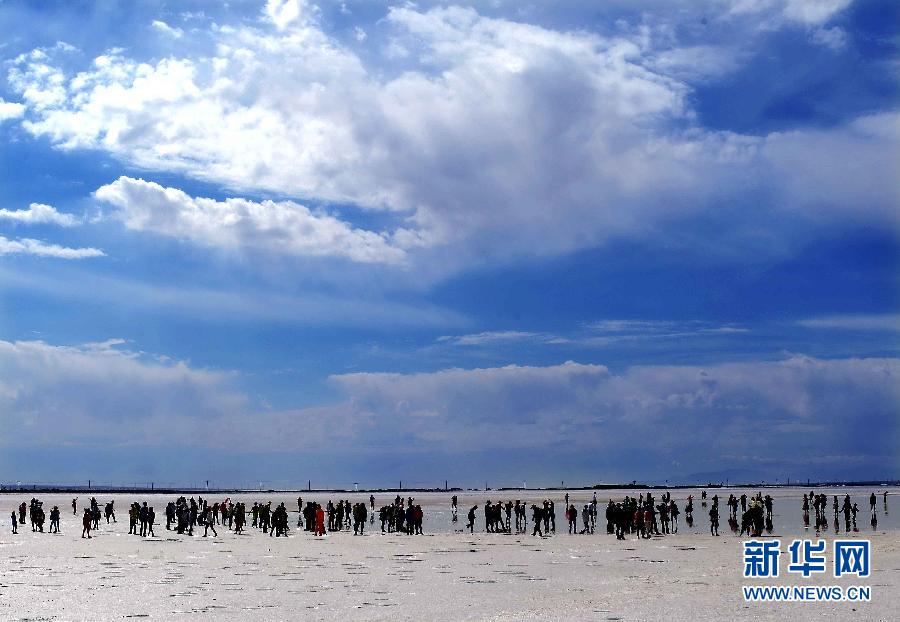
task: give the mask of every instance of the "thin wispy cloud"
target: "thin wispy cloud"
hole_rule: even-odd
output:
[[[133,278],[105,276],[77,270],[49,274],[5,267],[0,263],[0,291],[30,292],[57,302],[67,301],[93,304],[98,301],[137,311],[205,321],[212,319],[228,324],[255,322],[266,322],[281,326],[311,326],[376,327],[389,330],[429,327],[436,329],[464,325],[469,321],[465,315],[443,307],[425,303],[406,303],[389,299],[356,297],[334,293],[310,293],[299,295],[251,287],[238,290],[211,286],[148,282]]]
[[[10,239],[0,235],[0,256],[17,254],[64,259],[80,259],[102,257],[106,255],[102,250],[90,247],[84,248],[72,248],[28,238]]]
[[[463,346],[471,346],[498,343],[505,343],[528,340],[535,338],[542,337],[540,333],[507,330],[509,331],[489,331],[478,333],[456,336],[440,336],[437,341],[449,344]]]
[[[846,314],[844,315],[832,315],[806,319],[797,322],[801,326],[813,329],[825,329],[859,331],[891,331],[900,332],[900,314]]]
[[[554,346],[602,347],[618,343],[656,339],[697,338],[719,336],[739,336],[751,331],[747,327],[733,325],[720,325],[708,322],[696,321],[685,322],[681,321],[626,319],[605,319],[588,323],[580,329],[568,332],[540,332],[509,330],[488,331],[455,336],[442,336],[437,339],[437,343],[460,346],[499,347],[530,343]]]

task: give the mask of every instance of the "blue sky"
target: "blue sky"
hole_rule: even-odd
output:
[[[0,221],[0,480],[140,482],[144,481],[295,484],[311,478],[323,485],[435,485],[448,479],[461,485],[600,481],[900,477],[900,359],[898,26],[897,4],[878,0],[769,0],[571,3],[478,2],[463,4],[275,0],[231,3],[0,3]]]

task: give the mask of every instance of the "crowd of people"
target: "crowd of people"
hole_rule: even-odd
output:
[[[249,518],[251,527],[271,537],[287,536],[290,531],[289,511],[284,503],[254,502],[248,511],[244,502],[228,500],[211,502],[207,499],[181,496],[165,505],[166,530],[193,537],[195,529],[203,528],[203,537],[218,536],[217,526],[242,535]],[[411,496],[405,499],[398,494],[391,502],[376,509],[376,498],[371,494],[368,503],[345,500],[329,501],[324,505],[297,497],[297,528],[321,537],[330,532],[353,531],[353,535],[364,535],[367,521],[373,526],[377,514],[383,533],[423,534],[424,512]],[[606,532],[622,541],[631,535],[644,539],[678,533],[681,509],[669,491],[663,491],[658,501],[650,490],[617,502],[609,499],[605,509]],[[484,528],[487,533],[528,533],[529,514],[532,525],[531,536],[548,536],[556,533],[556,504],[549,498],[529,506],[521,500],[485,501],[483,508]],[[754,496],[730,494],[726,502],[729,527],[733,533],[754,537],[773,532],[774,498],[759,492]],[[563,514],[569,534],[594,535],[598,516],[597,492],[580,509],[570,500],[568,491],[563,498]],[[128,509],[129,535],[155,537],[156,512],[146,501],[132,503]],[[30,503],[23,502],[11,514],[13,535],[29,517],[33,532],[44,532],[46,517],[42,501],[32,497]],[[100,528],[101,515],[108,525],[117,523],[113,500],[107,502],[102,513],[95,497],[91,497],[82,515],[82,538],[91,538],[91,532]],[[802,499],[803,526],[809,528],[811,507],[817,532],[829,529],[827,494],[811,492]],[[846,493],[841,503],[835,494],[831,502],[834,533],[840,533],[842,513],[845,532],[857,532],[858,505]],[[701,507],[708,510],[710,535],[719,536],[720,505],[718,493],[708,497],[706,490],[701,490]],[[689,528],[694,524],[694,497],[689,494],[684,501],[685,522]],[[50,533],[60,533],[60,511],[57,505],[49,511]],[[473,505],[468,511],[466,529],[474,533],[480,505]],[[877,498],[874,492],[870,495],[871,527],[877,528]],[[451,496],[451,523],[458,522],[458,497]],[[73,514],[78,515],[77,499],[72,499]],[[884,510],[887,514],[887,492],[883,491]]]
[[[677,504],[669,492],[663,492],[658,504],[649,490],[645,496],[641,492],[637,498],[626,496],[622,503],[613,503],[611,499],[606,507],[607,533],[615,535],[617,539],[624,540],[627,534],[634,534],[639,538],[649,538],[655,535],[664,535],[678,532],[678,518],[681,512]],[[690,495],[687,500],[686,513],[686,522],[691,527],[693,523],[693,499]]]
[[[404,533],[408,535],[423,535],[423,528],[424,513],[420,505],[414,503],[414,499],[410,496],[405,500],[397,494],[392,503],[379,508],[378,513],[382,533]],[[374,516],[374,496],[370,496],[370,503],[372,507]]]
[[[33,497],[28,505],[23,501],[18,507],[18,520],[15,509],[11,515],[12,528],[13,533],[18,533],[18,524],[25,525],[27,515],[30,519],[32,532],[44,532],[44,525],[47,519],[47,515],[43,508],[43,503]],[[53,506],[49,514],[50,523],[49,530],[50,533],[58,533],[60,524],[60,512],[58,506]]]
[[[829,530],[828,511],[829,501],[827,494],[815,494],[811,490],[809,495],[804,494],[802,504],[804,527],[810,527],[810,504],[813,508],[815,519],[815,528],[817,532]],[[843,514],[845,532],[858,532],[857,515],[860,510],[857,503],[852,503],[849,494],[845,494],[843,501],[839,502],[838,496],[834,494],[831,504],[833,512],[833,531],[839,534],[841,522],[838,515]],[[873,529],[878,527],[877,495],[873,492],[869,497],[870,513],[870,524]],[[885,514],[887,511],[887,490],[883,494]]]

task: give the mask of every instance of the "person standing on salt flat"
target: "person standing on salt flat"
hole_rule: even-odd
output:
[[[82,520],[83,527],[82,538],[86,538],[90,539],[92,536],[90,535],[92,519],[89,509],[85,508],[84,513]]]
[[[53,507],[50,513],[50,533],[59,533],[60,521],[60,511],[57,505]]]
[[[541,524],[545,519],[544,512],[547,510],[534,504],[531,506],[532,512],[532,518],[534,525],[532,536],[537,535],[543,537],[543,533],[541,529]]]
[[[18,533],[17,531],[18,523],[15,510],[11,513],[12,525],[12,532],[14,535]]]
[[[472,506],[467,515],[468,521],[466,528],[470,528],[470,533],[474,533],[474,527],[478,505]]]
[[[577,530],[576,522],[577,520],[577,511],[574,505],[567,505],[566,508],[566,512],[565,512],[568,524],[568,533],[571,534],[575,533]]]
[[[719,523],[719,512],[717,503],[713,505],[709,512],[710,524],[710,529],[711,535],[715,536],[719,535],[718,531]]]
[[[321,506],[317,504],[316,509],[316,525],[315,536],[325,536],[325,514],[324,510]]]
[[[214,537],[217,537],[217,532],[215,528],[215,524],[214,519],[209,508],[207,506],[201,515],[201,520],[204,526],[204,532],[203,537],[207,537],[209,529],[212,529]]]

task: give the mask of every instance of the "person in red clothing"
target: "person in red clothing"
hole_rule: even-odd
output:
[[[316,536],[325,535],[325,513],[322,506],[317,504],[316,509],[316,523],[315,534]]]

